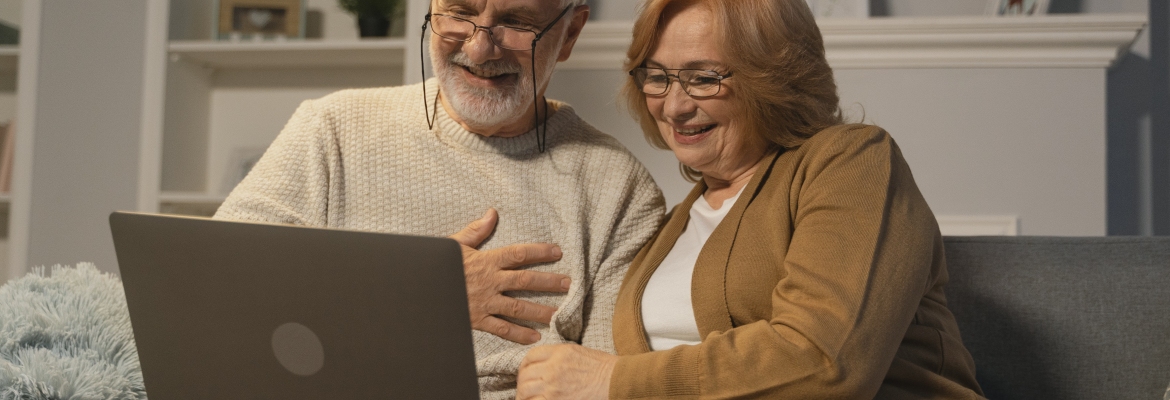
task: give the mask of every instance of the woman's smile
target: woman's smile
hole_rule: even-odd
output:
[[[676,126],[673,127],[674,139],[675,142],[681,145],[691,145],[699,143],[709,136],[708,134],[718,126],[718,124],[710,124],[708,125],[698,125]]]

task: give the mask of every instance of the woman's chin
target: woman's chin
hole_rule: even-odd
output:
[[[674,154],[677,160],[683,165],[693,170],[701,172],[707,164],[704,159],[703,155],[683,149],[675,149]]]

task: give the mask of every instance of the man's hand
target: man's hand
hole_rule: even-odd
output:
[[[538,346],[529,351],[521,364],[518,375],[516,399],[521,400],[595,400],[608,399],[609,389],[613,372],[619,357],[600,351],[583,347],[576,344],[561,344],[557,345]]]
[[[498,219],[497,211],[490,208],[485,215],[450,237],[461,244],[472,328],[490,333],[520,344],[531,344],[540,340],[540,334],[535,330],[512,323],[498,317],[502,316],[548,324],[556,308],[516,299],[503,295],[504,291],[519,291],[568,292],[571,280],[567,275],[514,269],[526,265],[560,260],[562,253],[558,246],[551,244],[517,244],[493,250],[480,251],[476,249],[495,229]]]

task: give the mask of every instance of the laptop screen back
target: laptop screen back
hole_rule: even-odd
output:
[[[110,221],[147,392],[152,400],[226,398],[318,399],[323,398],[479,398],[460,249],[454,241],[445,239],[114,212]]]

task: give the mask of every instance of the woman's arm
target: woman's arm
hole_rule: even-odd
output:
[[[782,277],[771,294],[771,318],[709,335],[699,345],[621,357],[595,354],[573,346],[555,346],[532,352],[521,367],[518,398],[555,398],[573,393],[596,398],[872,398],[881,384],[919,303],[935,278],[937,227],[897,148],[887,134],[875,128],[805,144],[812,147],[793,181],[790,212],[794,222],[792,237],[782,264],[775,260]],[[608,370],[610,363],[614,371],[606,378],[595,372]]]
[[[886,132],[871,128],[811,139],[803,150],[808,152],[796,172],[789,197],[793,231],[782,265],[778,260],[771,261],[781,277],[769,300],[772,312],[770,318],[706,336],[700,345],[623,357],[615,367],[610,393],[611,398],[696,396],[711,397],[872,398],[879,388],[918,305],[935,276],[937,226],[895,144]],[[758,249],[761,257],[771,252]]]

